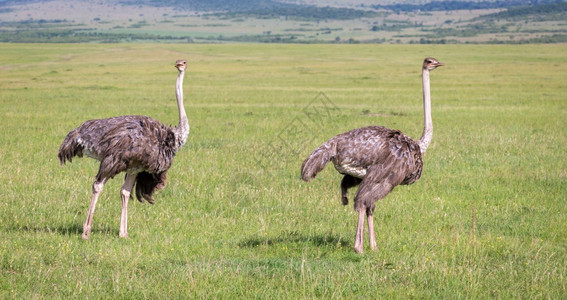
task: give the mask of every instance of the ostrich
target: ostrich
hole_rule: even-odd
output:
[[[186,60],[176,60],[175,66],[179,72],[176,83],[176,93],[179,116],[179,125],[175,127],[169,127],[146,116],[121,116],[104,119],[96,119],[87,121],[67,134],[59,149],[58,157],[62,166],[67,161],[71,162],[74,156],[80,157],[84,154],[101,162],[97,175],[93,184],[91,200],[83,230],[82,239],[89,239],[96,204],[99,197],[107,180],[122,172],[126,173],[124,183],[121,189],[122,209],[121,214],[119,236],[124,238],[128,237],[127,226],[127,207],[134,185],[137,199],[143,203],[144,199],[153,205],[152,195],[156,189],[161,189],[165,186],[166,174],[178,149],[185,144],[189,133],[189,125],[183,102],[183,79],[187,64]]]
[[[379,126],[373,126],[355,129],[336,136],[315,149],[303,163],[301,169],[301,176],[303,180],[308,181],[317,175],[329,161],[333,162],[337,171],[344,176],[341,182],[341,198],[343,205],[348,205],[347,190],[360,184],[354,199],[354,208],[358,213],[358,220],[354,246],[354,250],[359,253],[363,252],[364,215],[366,214],[371,250],[377,250],[373,221],[373,215],[376,201],[383,198],[398,185],[410,185],[420,178],[423,165],[422,158],[432,139],[433,129],[431,113],[429,72],[444,64],[433,58],[429,57],[424,60],[422,68],[423,101],[424,105],[424,129],[421,138],[416,142],[398,130],[394,130]]]

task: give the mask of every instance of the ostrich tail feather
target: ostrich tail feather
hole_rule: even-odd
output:
[[[310,156],[306,159],[304,161],[301,168],[301,177],[304,181],[308,181],[313,178],[315,178],[318,173],[323,170],[325,166],[332,158],[336,154],[334,148],[327,143],[325,143],[313,151]]]
[[[68,134],[62,143],[59,149],[58,153],[58,157],[61,165],[64,165],[67,161],[71,162],[73,157],[77,156],[81,157],[83,153],[83,146],[79,143],[78,138],[78,133],[75,129]]]

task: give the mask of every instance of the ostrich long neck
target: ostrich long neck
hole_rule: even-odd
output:
[[[183,145],[186,141],[189,133],[189,126],[187,117],[183,102],[183,88],[184,70],[179,72],[176,84],[176,95],[179,114],[179,124],[176,128],[176,133],[177,137],[180,141],[179,147]]]
[[[423,133],[421,137],[418,142],[422,155],[425,153],[432,139],[433,133],[433,126],[431,112],[430,84],[429,75],[429,71],[427,68],[423,68],[422,75],[423,96],[424,112],[424,128]]]

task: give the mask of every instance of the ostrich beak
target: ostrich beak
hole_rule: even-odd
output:
[[[177,68],[179,72],[184,72],[186,69],[186,65],[182,64],[177,64],[173,66]]]

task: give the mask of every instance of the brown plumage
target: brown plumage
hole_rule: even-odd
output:
[[[122,172],[126,172],[125,181],[121,191],[122,203],[122,211],[120,229],[120,237],[127,237],[127,204],[135,185],[136,196],[140,202],[146,201],[153,204],[152,194],[158,189],[162,189],[165,185],[167,171],[171,166],[175,155],[178,150],[186,141],[189,131],[189,126],[183,103],[183,94],[182,85],[186,64],[186,60],[178,60],[175,65],[179,72],[176,85],[176,93],[179,112],[179,126],[171,127],[145,116],[122,116],[103,119],[88,120],[67,134],[59,149],[58,156],[62,166],[67,161],[71,162],[73,157],[86,155],[101,162],[93,187],[91,202],[83,230],[83,238],[88,239],[92,228],[92,221],[97,200],[107,180]]]
[[[385,197],[396,186],[402,184],[412,184],[421,177],[423,166],[422,156],[425,152],[432,138],[433,127],[431,117],[429,79],[429,71],[444,64],[433,58],[425,58],[422,69],[424,112],[424,131],[421,139],[416,142],[400,131],[378,126],[373,126],[356,129],[336,136],[315,149],[303,163],[301,169],[301,176],[303,180],[308,181],[313,178],[323,169],[328,162],[332,161],[337,171],[344,176],[341,182],[341,200],[344,205],[348,204],[347,192],[349,188],[360,185],[354,199],[354,208],[359,214],[354,248],[356,252],[363,253],[363,233],[364,217],[366,213],[371,248],[375,251],[376,245],[373,222],[373,214],[376,201]]]

